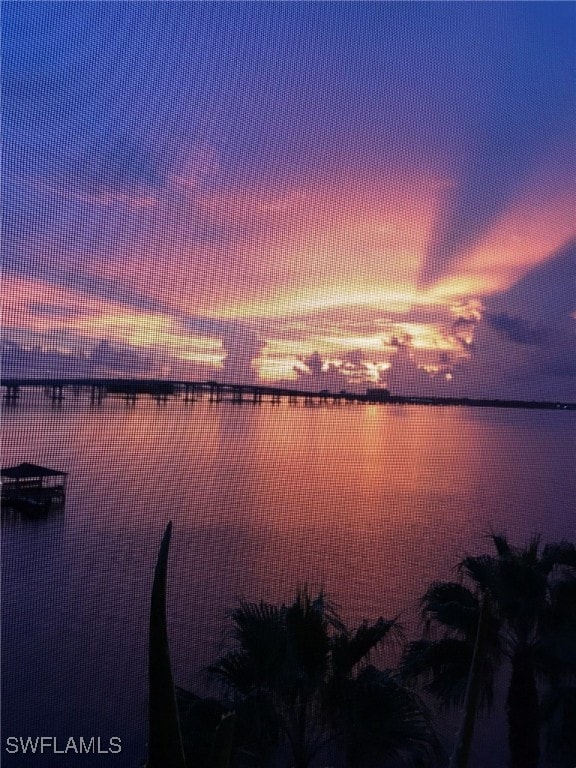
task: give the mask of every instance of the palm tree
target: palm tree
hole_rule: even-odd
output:
[[[463,582],[435,582],[421,600],[423,618],[426,623],[427,637],[408,646],[400,664],[404,680],[419,680],[425,682],[425,689],[447,707],[461,705],[468,678],[482,595],[488,596],[490,606],[479,674],[481,679],[480,706],[491,708],[495,674],[507,659],[511,669],[507,700],[510,768],[537,768],[540,755],[540,731],[542,723],[541,690],[539,679],[546,681],[550,693],[559,690],[560,681],[567,683],[576,679],[576,547],[567,541],[540,547],[540,537],[534,537],[524,549],[512,547],[504,536],[491,535],[497,554],[464,558],[458,566]]]
[[[359,766],[369,760],[390,755],[403,758],[408,766],[430,756],[438,745],[426,714],[413,694],[401,685],[390,671],[380,671],[368,663],[371,653],[386,642],[400,637],[397,621],[380,619],[373,624],[364,623],[351,633],[322,593],[313,600],[305,590],[298,592],[292,605],[242,602],[233,613],[235,647],[209,668],[210,673],[232,694],[239,721],[246,706],[251,710],[251,721],[265,724],[252,743],[266,733],[274,742],[272,746],[290,755],[292,768],[308,768],[316,754],[330,743],[343,750],[351,764]]]

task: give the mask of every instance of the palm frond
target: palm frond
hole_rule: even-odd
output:
[[[265,674],[281,665],[286,645],[286,627],[285,616],[286,610],[284,606],[279,607],[262,602],[258,603],[242,602],[239,608],[234,611],[232,617],[234,624],[234,635],[240,647],[246,655],[252,659],[255,666],[259,666]]]
[[[494,585],[494,581],[497,574],[498,564],[497,559],[489,555],[481,555],[477,556],[469,556],[464,558],[458,565],[458,571],[464,574],[482,590],[491,589]]]
[[[441,753],[439,742],[432,726],[428,712],[416,695],[401,685],[388,670],[381,671],[369,665],[354,679],[349,681],[346,712],[342,724],[348,757],[354,766],[385,758],[401,760],[405,765],[412,766],[427,764]]]
[[[576,568],[576,548],[575,544],[566,540],[562,540],[559,542],[545,545],[541,557],[541,564],[546,573],[550,573],[555,566],[567,566],[571,568]]]
[[[573,626],[576,625],[576,574],[572,575],[567,575],[562,579],[555,580],[549,584],[549,615],[554,618],[556,624],[569,625]]]
[[[214,679],[222,683],[228,688],[237,691],[243,695],[247,695],[254,690],[260,688],[267,675],[267,668],[262,668],[255,664],[251,656],[242,650],[232,650],[222,657],[214,664],[207,667],[208,674]]]
[[[475,633],[479,614],[479,600],[466,586],[456,582],[434,582],[420,601],[423,618],[427,620],[433,619],[445,628],[470,637]]]
[[[286,651],[285,662],[287,666],[286,673],[288,678],[300,677],[302,682],[311,683],[318,682],[324,678],[326,672],[330,647],[330,640],[328,632],[328,624],[322,612],[314,608],[312,602],[308,598],[296,600],[287,610],[285,618],[286,628]]]
[[[408,644],[401,660],[399,669],[401,678],[408,683],[416,683],[437,699],[441,707],[447,709],[460,705],[464,699],[473,653],[473,642],[451,638],[445,638],[437,641],[420,640]],[[488,655],[482,660],[481,673],[483,682],[480,695],[480,705],[482,709],[490,710],[492,704],[495,667],[494,660]]]
[[[540,534],[534,534],[526,546],[521,550],[517,550],[517,556],[527,565],[531,567],[537,567],[539,563],[539,552],[542,538]]]
[[[338,612],[338,607],[333,601],[329,600],[324,592],[321,590],[317,597],[310,601],[311,609],[321,614],[330,626],[331,627],[338,632],[345,631],[346,627]]]
[[[381,617],[373,624],[364,621],[352,635],[346,632],[340,634],[332,639],[332,654],[333,672],[335,676],[346,676],[350,674],[355,666],[361,662],[369,659],[371,652],[387,640],[397,640],[403,635],[400,626],[396,620],[386,620]]]
[[[512,556],[513,550],[504,534],[496,534],[492,533],[491,537],[499,557],[505,559]]]

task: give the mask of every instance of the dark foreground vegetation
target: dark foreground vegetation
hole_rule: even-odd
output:
[[[537,536],[524,548],[515,548],[502,536],[492,536],[493,553],[466,558],[457,566],[458,581],[432,583],[421,600],[424,637],[406,644],[397,670],[376,667],[374,654],[387,645],[404,641],[401,629],[395,618],[366,622],[351,631],[323,593],[313,596],[302,588],[289,605],[242,602],[232,614],[233,644],[208,670],[220,697],[202,698],[174,686],[169,659],[165,614],[166,574],[171,527],[169,523],[160,548],[153,587],[150,629],[150,707],[148,768],[307,768],[337,765],[352,768],[378,768],[386,766],[444,766],[466,768],[474,746],[474,724],[477,713],[491,709],[496,675],[505,675],[507,687],[506,707],[509,744],[509,768],[573,767],[576,763],[576,547],[567,541],[542,546]],[[460,729],[448,754],[441,747],[421,695],[438,707],[455,709],[460,719]]]

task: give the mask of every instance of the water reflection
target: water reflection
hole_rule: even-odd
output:
[[[53,733],[58,724],[51,691],[65,692],[70,664],[51,666],[47,660],[62,657],[62,638],[67,612],[65,598],[71,577],[71,569],[67,551],[65,512],[59,511],[47,516],[30,518],[7,509],[2,513],[2,630],[3,652],[3,721],[11,727],[10,733],[27,733],[30,727],[29,710],[31,698],[37,698],[38,716],[37,726],[42,732]]]
[[[185,687],[202,687],[201,668],[217,655],[229,611],[239,596],[273,601],[290,599],[296,586],[324,587],[337,602],[347,623],[399,614],[410,631],[417,601],[428,582],[445,577],[465,552],[480,552],[487,529],[505,530],[519,544],[538,529],[550,540],[576,536],[575,414],[473,411],[465,408],[425,408],[358,406],[306,408],[299,406],[170,401],[161,407],[143,398],[130,408],[110,397],[94,409],[81,398],[69,398],[54,412],[48,402],[24,402],[4,415],[4,463],[31,461],[69,471],[66,513],[29,526],[15,519],[4,522],[3,600],[5,729],[52,727],[121,736],[127,761],[110,764],[134,766],[145,751],[147,606],[157,545],[168,518],[174,520],[169,589],[169,624],[176,681]]]

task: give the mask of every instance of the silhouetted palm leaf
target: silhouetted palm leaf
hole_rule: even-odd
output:
[[[420,683],[424,690],[437,698],[441,707],[446,709],[462,705],[464,699],[473,651],[473,644],[468,641],[448,637],[436,641],[421,640],[408,644],[400,664],[400,673],[403,680],[414,683]],[[483,660],[482,675],[483,684],[481,688],[480,701],[481,708],[488,710],[492,707],[494,686],[494,663],[487,657]]]
[[[333,675],[345,677],[351,674],[355,666],[368,660],[372,652],[386,640],[394,642],[401,638],[401,630],[396,620],[386,620],[381,618],[373,624],[364,621],[353,634],[341,633],[334,637],[332,641],[332,655]]]
[[[562,541],[545,545],[540,560],[542,566],[548,575],[556,566],[568,566],[572,568],[576,568],[576,547],[573,543],[563,539]]]
[[[448,630],[452,629],[457,634],[462,633],[468,637],[473,637],[475,633],[479,614],[479,600],[467,587],[459,583],[451,582],[434,582],[427,591],[421,601],[423,618],[436,621]]]
[[[332,741],[344,740],[344,745],[360,754],[360,745],[371,732],[367,725],[372,722],[378,750],[385,746],[388,754],[420,754],[435,745],[432,729],[415,697],[389,676],[378,678],[374,669],[367,677],[358,668],[365,664],[371,653],[387,639],[398,637],[399,629],[396,621],[380,619],[372,625],[366,622],[351,633],[322,593],[313,599],[305,589],[298,592],[293,604],[276,607],[265,603],[243,603],[233,612],[235,647],[208,669],[215,678],[226,683],[228,690],[236,694],[234,704],[240,722],[249,708],[263,724],[264,712],[271,713],[272,729],[278,741],[291,750],[294,764],[300,768],[307,766],[321,747]],[[246,749],[256,756],[255,740],[246,739]],[[380,714],[371,710],[374,700],[378,702]],[[363,722],[364,731],[355,733],[354,729]],[[365,743],[363,754],[368,754],[371,745]],[[362,712],[362,716],[352,714],[356,708]]]
[[[400,759],[407,765],[428,765],[441,751],[426,709],[416,696],[401,685],[388,670],[381,671],[369,665],[355,678],[348,682],[347,706],[342,710],[341,725],[351,765],[361,765],[375,759],[392,758]]]
[[[457,567],[478,594],[484,593],[490,598],[490,611],[487,621],[487,639],[481,671],[483,681],[482,702],[489,705],[492,695],[492,679],[504,653],[511,659],[512,673],[507,701],[511,752],[511,768],[528,768],[538,764],[538,733],[540,721],[536,683],[537,671],[546,676],[552,687],[564,676],[573,674],[576,667],[576,552],[574,545],[566,541],[547,545],[540,553],[540,536],[534,536],[524,548],[514,548],[503,535],[491,535],[497,555],[466,556]],[[400,666],[406,679],[418,680],[445,705],[453,706],[461,701],[465,685],[466,673],[472,658],[472,636],[478,621],[478,600],[474,591],[464,584],[434,583],[422,600],[423,617],[443,635],[440,640],[424,640],[409,645]]]

